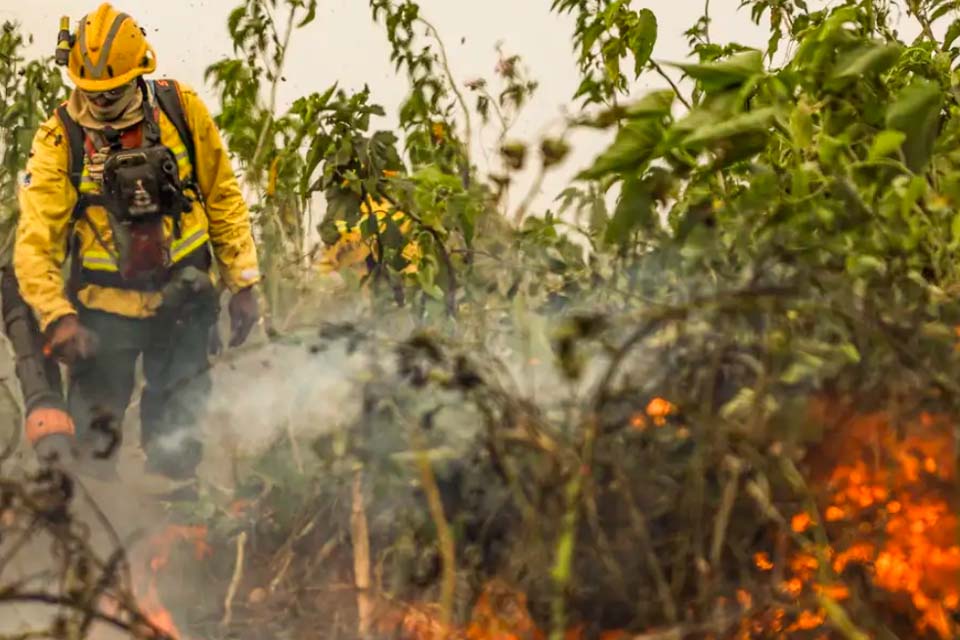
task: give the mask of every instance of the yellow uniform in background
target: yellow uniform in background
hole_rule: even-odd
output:
[[[390,214],[390,204],[384,201],[375,201],[371,198],[363,205],[360,219],[354,226],[348,226],[344,220],[337,220],[335,224],[340,235],[336,242],[326,249],[316,264],[321,273],[329,273],[349,269],[361,269],[366,263],[368,257],[376,254],[376,237],[363,238],[361,227],[369,218],[372,212],[378,220],[381,233],[386,232],[387,224],[385,218],[389,214],[406,239],[412,227],[412,220],[402,212],[396,211]],[[406,274],[416,274],[421,254],[417,241],[408,239],[401,252],[402,257],[410,263],[401,271]]]

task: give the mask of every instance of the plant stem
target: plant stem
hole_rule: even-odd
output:
[[[710,44],[711,42],[709,30],[710,24],[710,0],[705,0],[703,19],[704,19],[704,34],[706,43]]]
[[[621,469],[616,470],[618,480],[617,489],[627,506],[628,514],[639,541],[642,552],[646,560],[667,621],[674,624],[678,621],[677,607],[664,570],[656,552],[646,519],[643,514],[637,506],[630,489],[630,484]]]
[[[662,68],[658,63],[651,61],[652,66],[657,73],[667,81],[680,101],[688,110],[692,108],[690,102],[684,97],[679,88],[673,80]]]
[[[276,60],[271,71],[272,77],[269,102],[263,124],[258,137],[257,145],[247,168],[246,178],[249,188],[256,193],[258,201],[263,204],[264,211],[276,225],[281,244],[281,250],[289,244],[289,239],[274,201],[266,202],[266,195],[258,187],[255,178],[259,173],[258,165],[265,148],[268,135],[274,123],[278,89],[287,51],[292,34],[297,7],[291,6],[282,43],[278,45]],[[268,291],[268,315],[272,317],[279,303],[279,275],[272,269]],[[268,22],[276,35],[275,21],[271,18]],[[269,68],[269,61],[264,57],[264,66]]]
[[[536,177],[527,193],[514,215],[514,224],[519,227],[522,222],[536,195],[542,189],[546,174],[546,167],[542,165]]]
[[[940,45],[938,40],[934,34],[932,28],[930,21],[927,15],[920,9],[919,4],[916,0],[911,0],[907,2],[907,11],[916,18],[922,29],[923,34],[936,46],[938,52],[941,51]]]
[[[271,86],[269,105],[267,116],[260,133],[255,151],[250,162],[251,168],[255,168],[263,151],[267,135],[273,122],[276,108],[277,93],[282,71],[293,30],[293,25],[296,12],[296,6],[292,6],[288,16],[283,41],[278,51],[278,56],[272,72],[273,76]]]
[[[442,562],[441,595],[441,623],[444,628],[448,628],[452,621],[456,583],[455,544],[451,529],[445,515],[441,497],[425,446],[420,435],[416,433],[414,437],[416,445],[416,460],[420,473],[422,486],[426,495],[432,519],[437,532],[437,536]]]
[[[594,413],[586,420],[584,440],[577,467],[568,481],[565,492],[566,508],[556,546],[556,555],[552,575],[555,590],[551,607],[553,621],[549,640],[563,640],[566,632],[566,595],[573,576],[572,562],[576,546],[577,525],[584,480],[590,472],[594,443],[599,426],[598,416]]]
[[[447,54],[445,46],[436,29],[429,21],[421,17],[417,19],[425,25],[433,37],[436,41],[439,48],[445,74],[449,82],[463,113],[466,139],[464,153],[464,160],[466,167],[466,171],[464,175],[464,187],[469,186],[470,148],[472,141],[472,128],[470,114],[468,106],[450,68]]]
[[[221,628],[225,630],[229,628],[232,620],[232,606],[239,584],[243,577],[244,559],[244,554],[247,535],[247,531],[241,531],[236,540],[236,557],[233,574],[224,600],[224,615],[221,622]]]
[[[370,548],[368,528],[362,489],[363,483],[363,466],[358,464],[353,473],[351,515],[350,524],[353,549],[355,583],[357,590],[358,630],[359,637],[364,637],[369,631],[371,625],[373,612],[373,603],[370,593]]]

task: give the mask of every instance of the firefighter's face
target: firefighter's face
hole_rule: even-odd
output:
[[[136,80],[130,82],[110,90],[98,92],[82,91],[84,96],[90,104],[91,110],[98,119],[105,120],[113,120],[123,113],[136,91]]]

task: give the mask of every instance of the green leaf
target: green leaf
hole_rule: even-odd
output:
[[[737,53],[723,60],[699,64],[681,63],[665,63],[681,69],[690,77],[699,81],[705,92],[713,92],[744,83],[747,79],[763,73],[763,54],[759,50],[752,49]]]
[[[758,110],[741,113],[731,118],[699,128],[683,139],[683,145],[700,145],[748,133],[764,132],[769,129],[777,112],[777,107],[767,107]]]
[[[960,19],[955,19],[946,30],[943,45],[945,49],[949,49],[960,35]]]
[[[236,39],[238,35],[238,28],[241,21],[246,15],[246,6],[240,5],[231,11],[227,19],[228,32],[232,38]]]
[[[308,3],[308,10],[306,15],[297,25],[298,28],[302,28],[310,23],[315,19],[317,11],[317,0],[310,0]]]
[[[956,0],[944,0],[940,6],[933,10],[929,18],[929,23],[934,23],[951,11],[957,11],[960,5]]]
[[[874,42],[857,48],[840,56],[833,69],[832,78],[836,80],[841,79],[857,78],[882,73],[896,62],[902,50],[899,45]]]
[[[427,295],[436,300],[442,300],[444,296],[443,292],[435,282],[433,270],[425,266],[416,272],[416,276],[421,288]]]
[[[629,242],[631,232],[641,225],[649,225],[654,216],[653,201],[649,186],[646,182],[634,177],[624,181],[619,200],[613,216],[606,228],[604,239],[604,243],[609,246]]]
[[[888,108],[886,116],[886,127],[904,132],[906,136],[903,147],[907,165],[913,172],[919,172],[925,167],[931,157],[938,132],[939,114],[944,95],[938,83],[924,79],[917,79],[904,88]]]
[[[900,148],[906,138],[906,134],[901,131],[891,130],[887,129],[880,132],[876,135],[868,153],[868,160],[873,161],[887,156]]]
[[[824,359],[808,353],[800,353],[797,361],[794,361],[780,377],[780,381],[786,384],[796,384],[813,377],[823,367],[825,363]]]
[[[819,143],[817,147],[818,158],[821,163],[828,166],[834,164],[840,154],[840,152],[848,146],[845,141],[829,135],[825,133],[821,133],[819,137]]]
[[[849,342],[845,342],[838,347],[841,354],[850,362],[855,364],[861,362],[861,355],[856,346]]]
[[[671,89],[659,90],[648,93],[634,103],[630,104],[625,107],[625,115],[629,118],[635,118],[656,117],[669,114],[675,99],[675,92]]]
[[[858,277],[874,274],[883,275],[887,272],[887,265],[880,259],[871,255],[861,254],[848,256],[846,260],[847,268],[851,275]]]
[[[960,213],[954,214],[951,224],[951,235],[954,243],[960,243]]]
[[[755,399],[756,395],[755,391],[748,387],[742,387],[736,394],[736,395],[722,406],[719,411],[719,415],[726,420],[730,420],[750,414],[756,403]]]
[[[842,28],[844,24],[851,23],[855,24],[859,22],[860,9],[856,6],[844,6],[834,10],[824,24],[819,39],[823,41],[827,40],[829,37]]]
[[[638,167],[650,159],[663,136],[663,128],[660,123],[652,120],[637,120],[628,122],[618,132],[613,144],[598,156],[591,167],[578,175],[578,179],[596,179],[612,173]]]
[[[630,35],[629,44],[635,59],[635,75],[639,77],[647,63],[653,51],[658,35],[658,23],[655,15],[650,9],[644,8],[639,12],[637,25]]]
[[[797,146],[801,148],[805,148],[812,144],[813,140],[814,132],[813,112],[809,104],[805,101],[800,101],[791,112],[789,124],[792,139]]]

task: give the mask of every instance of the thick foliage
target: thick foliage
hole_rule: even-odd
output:
[[[37,127],[66,95],[65,87],[57,70],[48,60],[27,61],[23,56],[23,48],[26,42],[17,25],[6,21],[0,28],[0,266],[6,262],[12,242],[12,231],[16,216],[16,179],[26,162],[33,135]]]

